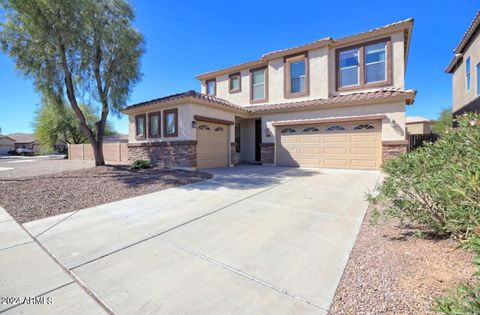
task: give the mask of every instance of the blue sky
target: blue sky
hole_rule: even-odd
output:
[[[143,79],[134,89],[130,99],[130,104],[192,89],[199,90],[201,84],[193,77],[197,74],[259,58],[264,53],[305,43],[327,36],[336,38],[356,33],[411,17],[415,20],[406,75],[406,88],[412,88],[418,91],[415,103],[407,108],[407,114],[436,118],[441,109],[451,105],[451,77],[443,71],[453,56],[452,52],[478,9],[478,0],[406,1],[397,2],[379,1],[335,1],[327,3],[323,1],[301,1],[293,2],[249,0],[235,1],[131,1],[137,13],[135,25],[146,38],[146,52],[142,59]],[[31,122],[39,105],[39,96],[34,90],[31,81],[20,76],[8,56],[0,53],[0,126],[4,134],[16,132],[32,132]],[[127,117],[111,118],[117,131],[127,133]]]

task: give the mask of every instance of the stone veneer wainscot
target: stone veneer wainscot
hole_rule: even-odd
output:
[[[146,160],[150,161],[152,165],[166,167],[195,168],[197,164],[197,158],[196,149],[197,141],[167,141],[163,142],[131,143],[127,144],[128,152],[128,159],[130,163],[136,160]]]
[[[261,146],[261,160],[263,164],[273,164],[275,163],[274,159],[275,153],[275,144],[273,143],[262,143]]]
[[[407,152],[408,142],[408,140],[399,140],[397,141],[383,141],[382,144],[382,161],[386,161],[391,159],[396,158],[403,154]]]

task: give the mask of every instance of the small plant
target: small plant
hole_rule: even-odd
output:
[[[455,291],[450,292],[446,297],[439,297],[435,299],[436,304],[433,308],[433,310],[442,314],[451,315],[476,314],[480,314],[480,236],[476,235],[467,240],[462,247],[465,249],[475,251],[477,255],[474,257],[473,262],[477,267],[478,270],[475,274],[476,280],[474,284],[463,283],[458,286]]]
[[[470,114],[458,119],[458,128],[447,130],[438,141],[432,144],[428,144],[417,150],[385,163],[383,169],[387,176],[379,188],[379,193],[375,196],[368,196],[373,202],[387,205],[383,215],[402,219],[407,219],[415,223],[423,225],[439,235],[455,237],[461,239],[470,237],[474,229],[480,225],[480,115]]]
[[[145,160],[136,160],[129,166],[130,170],[139,170],[151,168],[151,165],[149,161]]]

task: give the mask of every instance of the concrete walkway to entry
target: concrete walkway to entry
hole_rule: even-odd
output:
[[[53,257],[87,289],[80,295],[90,301],[90,294],[96,298],[95,302],[118,314],[182,313],[189,314],[224,314],[228,313],[257,314],[327,313],[368,205],[365,200],[365,192],[373,190],[379,178],[379,172],[344,170],[316,170],[251,166],[239,166],[234,168],[210,170],[215,176],[210,180],[27,223],[24,226],[46,250]],[[5,293],[18,295],[23,293],[3,285],[3,270],[0,276]],[[36,286],[38,280],[33,279],[27,288]]]

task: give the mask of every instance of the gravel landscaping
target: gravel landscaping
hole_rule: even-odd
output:
[[[459,244],[450,239],[434,239],[422,238],[414,227],[400,224],[397,220],[386,221],[382,220],[375,225],[370,225],[370,219],[373,210],[371,206],[363,223],[335,297],[330,314],[434,314],[431,310],[435,296],[443,295],[447,289],[454,289],[459,282],[473,280],[472,276],[476,270],[471,262],[473,255],[457,248]]]
[[[23,223],[43,218],[99,205],[106,203],[154,192],[173,187],[209,179],[213,176],[209,173],[154,168],[140,171],[130,171],[126,165],[115,165],[69,171],[48,175],[7,179],[0,179],[0,203],[18,222]]]

